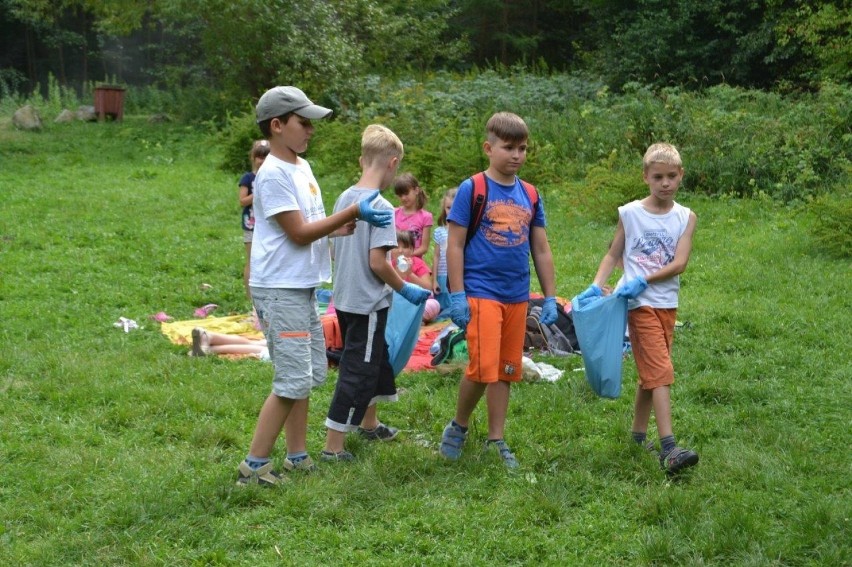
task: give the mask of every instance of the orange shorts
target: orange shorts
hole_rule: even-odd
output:
[[[522,361],[528,302],[507,304],[493,300],[478,298],[467,298],[472,315],[466,331],[469,360],[465,375],[471,381],[482,383],[493,383],[498,381],[515,382],[522,380]]]
[[[671,357],[677,309],[671,308],[665,309],[644,306],[628,311],[628,324],[631,346],[639,377],[639,384],[642,389],[649,390],[673,384],[674,380],[674,370]]]

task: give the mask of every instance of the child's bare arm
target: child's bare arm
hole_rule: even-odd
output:
[[[547,237],[547,233],[545,227],[534,226],[531,231],[531,252],[536,272],[542,292],[547,297],[554,297],[556,293],[555,276],[555,271],[552,253]]]
[[[684,272],[687,266],[691,253],[693,237],[697,223],[697,216],[691,211],[688,222],[687,227],[682,236],[679,238],[675,253],[674,259],[659,270],[647,276],[646,280],[648,283],[665,280],[678,275]]]
[[[428,290],[432,290],[432,277],[430,273],[426,273],[422,275],[417,275],[411,272],[406,280]]]
[[[253,194],[250,194],[247,186],[243,185],[239,187],[239,202],[242,207],[248,206],[252,205],[253,201]]]
[[[449,286],[452,292],[464,291],[464,284],[463,280],[464,272],[464,261],[465,247],[467,232],[467,227],[461,226],[451,221],[448,225],[447,256],[447,263]]]
[[[602,289],[605,286],[612,272],[622,257],[625,245],[625,234],[623,225],[621,220],[619,219],[614,237],[609,249],[603,258],[594,279],[593,283]]]
[[[437,295],[441,290],[437,279],[438,267],[440,261],[441,253],[441,249],[440,244],[436,242],[433,247],[433,251],[432,274],[436,277],[433,277],[432,292]]]
[[[331,234],[358,219],[358,205],[354,204],[325,218],[312,222],[307,222],[301,210],[285,211],[275,215],[275,219],[290,239],[298,245],[306,245]],[[335,234],[341,236],[344,234]]]
[[[423,230],[421,242],[420,246],[413,251],[413,255],[418,256],[422,258],[428,251],[429,244],[431,240],[431,234],[432,226],[426,226]]]

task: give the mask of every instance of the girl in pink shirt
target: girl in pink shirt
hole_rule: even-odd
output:
[[[427,202],[427,197],[416,178],[410,173],[404,173],[394,178],[394,190],[400,201],[400,206],[395,209],[395,223],[397,230],[406,230],[411,232],[414,238],[414,247],[413,256],[420,258],[428,251],[433,223],[433,215],[424,208]]]

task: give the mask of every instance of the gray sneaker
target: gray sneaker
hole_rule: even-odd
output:
[[[355,456],[351,453],[345,450],[336,453],[323,450],[320,455],[321,461],[328,462],[350,462],[355,461]]]
[[[291,472],[313,472],[317,470],[317,467],[309,455],[303,459],[293,462],[289,458],[285,458],[283,465],[284,470]]]
[[[664,455],[661,453],[659,458],[661,467],[670,476],[674,475],[683,470],[697,464],[699,460],[698,454],[690,450],[676,447]]]
[[[506,467],[510,469],[515,469],[519,467],[519,463],[507,444],[503,439],[493,441],[486,441],[486,450],[490,450],[493,448],[497,450]]]
[[[396,438],[399,432],[397,428],[390,427],[380,422],[375,429],[369,430],[358,427],[358,434],[365,439],[371,441],[390,441]]]
[[[273,466],[271,461],[256,469],[252,469],[246,461],[242,461],[238,468],[238,478],[236,482],[237,486],[243,487],[252,484],[254,484],[265,487],[272,487],[283,484],[283,480],[278,473],[272,470]]]

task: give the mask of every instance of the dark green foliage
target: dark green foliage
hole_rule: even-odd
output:
[[[848,188],[844,192],[831,195],[822,195],[809,204],[809,211],[812,217],[811,232],[824,253],[837,258],[852,258],[852,193]]]
[[[614,226],[618,219],[617,207],[634,200],[647,196],[648,191],[642,180],[641,171],[641,166],[631,172],[615,171],[606,163],[590,167],[584,182],[579,186],[576,198],[578,210],[594,221]]]
[[[219,144],[223,152],[223,156],[219,166],[225,171],[232,173],[237,173],[245,171],[251,167],[248,155],[254,141],[263,138],[256,122],[253,108],[249,108],[246,112],[229,116],[225,125],[218,134]]]

